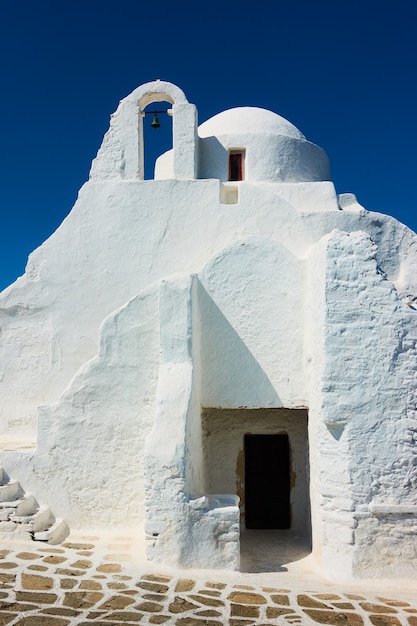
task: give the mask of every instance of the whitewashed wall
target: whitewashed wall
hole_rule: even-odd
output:
[[[313,551],[321,569],[335,576],[417,576],[417,546],[413,530],[417,513],[416,443],[416,356],[417,236],[391,217],[365,211],[350,194],[337,198],[333,184],[305,172],[294,182],[269,182],[251,166],[251,179],[236,184],[236,204],[222,204],[222,179],[192,179],[205,166],[195,132],[195,111],[179,88],[158,82],[141,88],[121,104],[73,210],[55,233],[30,256],[25,274],[0,295],[0,417],[2,421],[0,460],[6,470],[74,527],[140,524],[148,510],[149,549],[156,557],[183,565],[206,565],[216,556],[218,566],[238,566],[238,510],[233,492],[218,500],[207,498],[211,483],[205,468],[200,408],[307,408],[309,413],[310,487]],[[168,93],[175,106],[183,107],[175,130],[179,160],[174,180],[141,181],[138,122],[140,107]],[[159,467],[162,477],[178,455],[178,484],[163,498],[149,498],[149,472]],[[177,446],[163,469],[151,441],[166,438],[171,429],[154,428],[159,420],[169,425],[170,414],[177,417]],[[265,147],[265,138],[235,111],[233,128],[250,149]],[[177,526],[168,538],[154,527],[164,501],[166,513],[178,496]],[[292,125],[268,113],[268,133],[286,134],[296,142],[306,140]],[[266,160],[273,164],[275,139]],[[221,543],[212,539],[222,527]],[[158,454],[169,454],[163,444]]]

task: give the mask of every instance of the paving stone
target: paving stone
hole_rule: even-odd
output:
[[[14,583],[16,578],[16,574],[8,573],[4,573],[0,572],[0,583],[4,585],[11,584],[13,584]]]
[[[0,569],[8,570],[17,568],[18,566],[16,563],[8,561],[0,561]]]
[[[197,593],[214,597],[218,597],[221,596],[221,592],[216,590],[208,589],[202,589],[197,591]]]
[[[251,591],[255,590],[255,588],[251,586],[246,585],[242,585],[238,584],[240,585],[234,585],[233,588],[238,589],[247,590],[251,590]]]
[[[390,613],[397,613],[397,610],[395,608],[384,605],[380,605],[368,602],[361,602],[360,605],[362,609],[368,612],[373,613],[381,614]]]
[[[70,569],[57,568],[56,572],[55,573],[59,575],[70,576],[84,576],[86,572],[84,570]]]
[[[0,610],[14,611],[16,613],[28,611],[37,609],[37,605],[36,604],[28,603],[6,602],[8,603],[0,603]]]
[[[351,603],[347,602],[333,602],[331,603],[334,608],[341,610],[354,610],[355,608]]]
[[[76,552],[77,555],[82,556],[88,557],[94,555],[94,552],[90,550],[81,550]]]
[[[64,598],[63,605],[76,609],[81,608],[83,609],[92,607],[103,598],[103,593],[95,591],[88,591],[84,591],[66,592]]]
[[[264,596],[259,594],[235,591],[229,594],[228,599],[233,602],[240,604],[259,605],[268,603]]]
[[[271,594],[271,599],[273,603],[285,606],[289,606],[289,598],[287,595],[281,594]]]
[[[173,602],[169,603],[169,611],[174,614],[181,613],[194,609],[200,608],[199,606],[193,603],[182,597],[176,596]]]
[[[141,581],[136,584],[136,586],[146,590],[148,591],[152,591],[154,593],[159,593],[164,594],[168,591],[169,587],[165,584],[158,583],[154,582]]]
[[[304,609],[304,612],[315,621],[321,624],[327,624],[333,626],[363,626],[363,619],[358,614],[337,612],[329,610],[318,610]]]
[[[149,623],[152,624],[162,624],[166,622],[171,619],[171,616],[161,615],[154,615],[149,617]]]
[[[86,615],[87,619],[95,620],[96,619],[100,617],[102,617],[107,613],[104,611],[91,611]],[[105,625],[108,626],[108,624]]]
[[[291,614],[296,615],[295,611],[294,610],[290,608],[268,607],[266,609],[266,615],[268,619],[275,619],[283,615],[289,615]]]
[[[248,620],[249,619],[241,619],[231,618],[229,621],[229,626],[248,626],[255,623],[256,620],[252,619]],[[269,624],[266,626],[270,626]]]
[[[97,607],[98,609],[102,610],[106,610],[123,609],[128,606],[134,603],[135,600],[126,596],[116,595],[106,600],[104,603]]]
[[[211,588],[217,589],[221,589],[222,590],[226,588],[226,584],[217,582],[212,582],[210,581],[205,583],[205,586]]]
[[[109,563],[107,564],[103,564],[97,567],[97,571],[99,572],[108,573],[113,573],[120,572],[121,570],[121,565],[116,563]]]
[[[360,595],[355,594],[351,594],[347,593],[343,595],[345,595],[348,598],[354,600],[365,600],[366,598]]]
[[[20,591],[16,591],[16,598],[18,601],[38,603],[41,604],[54,604],[56,601],[58,596],[53,593],[30,592]]]
[[[127,581],[132,580],[132,576],[123,575],[115,574],[111,577],[116,580],[120,580]]]
[[[93,563],[91,561],[87,560],[79,560],[69,565],[72,567],[80,569],[87,569],[91,567],[92,567]]]
[[[370,615],[369,618],[372,623],[376,626],[401,626],[401,623],[397,617],[390,615]]]
[[[124,612],[116,611],[107,616],[102,619],[107,620],[127,622],[139,622],[143,618],[143,614],[139,613],[129,612]]]
[[[190,579],[181,579],[177,581],[177,582],[174,589],[175,592],[182,592],[191,591],[194,587],[196,582]]]
[[[297,601],[299,605],[299,606],[304,607],[312,608],[329,609],[329,607],[325,604],[316,600],[313,598],[309,596],[304,594],[301,594],[297,596]]]
[[[109,589],[120,590],[126,589],[127,587],[127,585],[121,582],[109,582],[107,585]]]
[[[162,605],[158,603],[149,601],[145,601],[135,606],[135,610],[136,609],[140,611],[155,613],[163,610],[163,605]]]
[[[216,598],[207,597],[202,595],[189,595],[190,599],[200,603],[208,606],[215,607],[224,606],[224,601]]]
[[[9,554],[11,553],[11,550],[3,549],[1,549],[0,552],[0,559],[3,558],[4,558]]]
[[[138,590],[134,590],[130,589],[131,590],[124,590],[120,592],[125,595],[130,595],[134,596],[138,595]],[[163,598],[165,598],[165,596],[161,596],[161,600]],[[143,597],[145,597],[144,595]]]
[[[146,580],[163,583],[169,583],[172,579],[172,577],[164,575],[144,574],[141,578],[142,580]]]
[[[79,589],[82,590],[90,590],[97,591],[102,589],[102,584],[94,581],[86,580],[82,580],[84,581],[81,581]],[[71,582],[73,582],[72,579]]]
[[[258,618],[259,616],[259,607],[255,607],[247,605],[241,604],[231,604],[231,615],[235,617]]]
[[[262,587],[262,591],[268,592],[269,593],[273,592],[276,593],[280,591],[276,588],[266,587]]]
[[[114,624],[109,624],[109,622],[107,621],[94,621],[94,625],[93,626],[117,626]],[[78,623],[77,626],[92,626],[92,623],[91,621],[85,622],[86,621]]]
[[[54,582],[52,578],[33,574],[29,574],[23,573],[21,578],[22,584],[23,589],[34,590],[46,590],[53,589],[54,585]]]
[[[74,579],[61,579],[60,582],[60,588],[63,589],[71,589],[75,587],[77,585],[78,581]]]
[[[56,555],[51,555],[43,558],[43,562],[51,564],[59,564],[67,560],[67,558],[65,557],[60,556]]]
[[[410,626],[417,626],[417,616],[409,616],[407,621]]]
[[[153,601],[158,602],[163,602],[167,597],[166,595],[150,594],[143,594],[141,597],[144,599]]]
[[[36,571],[47,571],[48,569],[48,567],[40,565],[34,564],[30,565],[29,565],[27,569],[29,570]]]
[[[337,595],[329,593],[313,593],[314,597],[324,600],[335,601],[342,600],[344,599]]]
[[[183,617],[185,618],[180,618],[176,620],[175,625],[178,626],[224,626],[222,622],[211,620],[202,619],[191,617]]]
[[[80,611],[77,611],[73,609],[61,607],[50,607],[40,610],[40,613],[45,614],[53,615],[70,616],[76,616],[80,614]]]
[[[0,592],[0,599],[2,599],[7,598],[9,594],[6,592]]]
[[[62,544],[61,544],[63,548],[69,548],[77,550],[92,550],[95,548],[94,544],[89,543],[85,544],[83,543],[67,542]]]
[[[12,613],[2,613],[4,612],[0,613],[0,626],[4,626],[16,618],[16,614]]]
[[[393,600],[382,597],[379,597],[378,600],[390,606],[397,607],[410,607],[410,605],[408,602]]]
[[[117,554],[114,553],[110,554],[104,555],[103,559],[107,561],[124,562],[128,562],[131,560],[131,556],[128,554]]]
[[[195,613],[196,616],[213,617],[221,617],[222,615],[222,613],[218,611],[210,609],[209,610],[205,610],[199,611]]]
[[[27,616],[16,622],[16,626],[65,626],[71,623],[66,619],[54,617],[50,617],[43,615],[41,616]]]

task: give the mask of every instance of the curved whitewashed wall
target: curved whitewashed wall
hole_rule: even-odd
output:
[[[303,325],[304,263],[284,247],[265,238],[248,237],[225,248],[209,262],[199,276],[201,285],[199,292],[201,319],[202,405],[206,407],[294,407],[307,405],[307,392],[303,372]]]
[[[229,150],[245,150],[244,179],[250,181],[289,182],[310,182],[330,180],[330,171],[328,157],[322,149],[308,141],[301,132],[286,120],[270,111],[254,107],[240,107],[220,113],[198,127],[198,161],[197,178],[215,178],[223,182],[228,180],[228,166]],[[155,167],[155,179],[174,178],[174,149],[158,157]]]

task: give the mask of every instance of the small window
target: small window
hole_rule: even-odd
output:
[[[229,174],[228,181],[239,181],[244,179],[244,158],[245,154],[244,150],[234,150],[229,152]]]

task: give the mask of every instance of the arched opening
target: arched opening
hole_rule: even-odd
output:
[[[143,137],[144,173],[144,180],[154,179],[155,169],[155,163],[158,157],[162,154],[173,148],[173,111],[171,102],[166,100],[149,103],[142,111]],[[160,124],[158,128],[155,124],[156,120]]]

